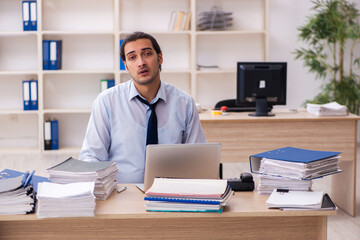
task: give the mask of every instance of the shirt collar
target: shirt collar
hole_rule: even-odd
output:
[[[155,102],[159,100],[157,99],[161,99],[166,102],[166,98],[165,85],[161,80],[160,84],[160,87],[158,91],[156,96],[155,97],[152,102]],[[130,80],[129,93],[129,98],[128,100],[130,101],[138,95],[142,97],[141,95],[136,88],[133,82],[133,80]]]

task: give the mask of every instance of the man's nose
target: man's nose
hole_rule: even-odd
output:
[[[139,57],[138,60],[138,67],[141,67],[145,65],[145,61],[144,61],[143,57]]]

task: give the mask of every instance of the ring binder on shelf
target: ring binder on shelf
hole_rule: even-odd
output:
[[[30,99],[30,81],[26,80],[25,79],[22,83],[23,89],[23,110],[31,110]]]
[[[50,70],[50,41],[48,40],[43,40],[43,70]]]
[[[51,149],[53,150],[57,150],[59,149],[58,134],[58,120],[52,120],[51,123]]]
[[[23,27],[23,31],[28,31],[32,30],[30,28],[30,10],[29,1],[23,1],[22,4],[22,11]]]
[[[36,1],[29,1],[30,7],[30,22],[29,27],[31,31],[37,31],[37,5]]]
[[[51,122],[50,120],[46,120],[44,124],[44,149],[47,150],[51,150],[51,142],[52,144],[51,137]]]
[[[30,109],[33,110],[38,110],[38,81],[36,80],[31,80],[30,83]]]
[[[61,59],[62,45],[62,41],[60,40],[51,40],[50,43],[50,70],[57,70],[61,69],[62,63],[61,65],[62,57]]]

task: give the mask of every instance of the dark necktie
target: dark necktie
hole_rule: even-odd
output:
[[[151,104],[147,101],[139,96],[136,97],[143,103],[149,106],[151,111],[150,117],[148,122],[147,131],[146,145],[151,144],[158,144],[158,139],[157,122],[157,118],[155,110],[156,104],[160,101],[154,102],[156,103]]]

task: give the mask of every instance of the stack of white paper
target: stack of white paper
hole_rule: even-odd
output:
[[[71,183],[78,182],[95,181],[95,185],[94,194],[98,200],[105,200],[112,192],[116,187],[116,182],[115,177],[118,171],[115,161],[91,162],[81,161],[73,158],[69,158],[63,162],[51,168],[47,169],[51,181],[55,183]]]
[[[32,188],[30,186],[25,188],[23,186],[23,182],[22,182],[24,175],[19,175],[21,176],[10,178],[6,178],[0,179],[0,214],[25,214],[29,212],[33,211],[34,205],[34,201],[32,192]]]
[[[64,184],[59,184],[46,182],[38,183],[38,189],[37,198],[38,202],[37,209],[37,214],[39,218],[62,217],[79,217],[94,216],[95,206],[96,206],[95,197],[93,193],[95,182],[83,182]]]
[[[336,116],[347,115],[348,113],[347,107],[339,104],[336,102],[330,102],[332,103],[322,104],[312,104],[308,103],[307,106],[307,110],[308,112],[317,116],[332,116],[332,115]]]
[[[233,192],[227,183],[227,180],[207,179],[181,179],[159,178],[155,178],[153,185],[146,193],[145,201],[146,211],[159,211],[194,212],[221,212],[231,197]]]
[[[258,183],[257,190],[259,194],[270,194],[274,191],[272,190],[279,188],[279,189],[298,190],[307,191],[311,190],[312,184],[312,180],[303,180],[287,178],[279,176],[262,175],[258,175]]]
[[[338,163],[340,156],[336,155],[336,156],[323,159],[315,161],[309,163],[297,162],[293,162],[273,159],[263,158],[260,163],[259,173],[268,175],[277,176],[294,179],[312,179],[332,173],[337,172],[339,169]]]
[[[283,191],[275,189],[271,194],[266,202],[267,208],[290,208],[313,209],[320,209],[323,201],[323,195],[324,195],[323,191]]]

